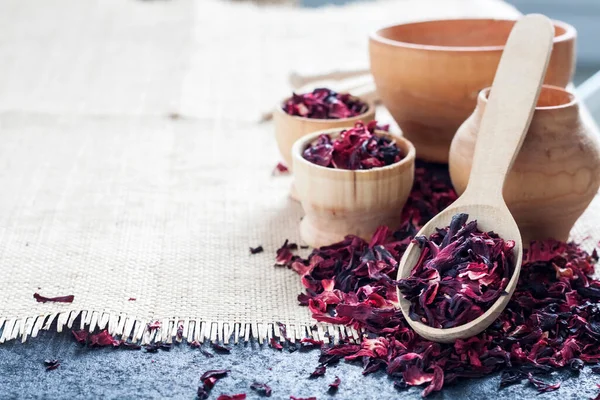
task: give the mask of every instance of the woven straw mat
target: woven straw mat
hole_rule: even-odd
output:
[[[367,34],[376,27],[402,21],[444,17],[517,15],[515,10],[499,1],[440,0],[384,1],[321,9],[263,8],[250,4],[215,0],[159,2],[104,0],[100,2],[5,0],[0,3],[0,215],[0,341],[33,337],[42,329],[97,328],[145,342],[172,339],[180,323],[186,340],[220,340],[281,337],[276,322],[285,323],[294,340],[308,335],[320,337],[334,327],[321,326],[314,332],[308,310],[297,305],[296,295],[302,291],[300,280],[294,272],[273,266],[274,252],[287,239],[298,242],[297,225],[302,215],[300,206],[287,198],[290,177],[270,175],[278,159],[271,125],[256,122],[262,111],[291,90],[285,81],[292,69],[310,73],[342,68],[365,68],[367,61]],[[73,304],[37,303],[32,296],[37,292],[46,296],[75,295]],[[147,332],[147,323],[161,320],[161,330]],[[263,254],[249,255],[249,247],[263,244]],[[338,327],[345,336],[357,333]]]

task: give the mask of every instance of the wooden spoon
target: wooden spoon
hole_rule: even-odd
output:
[[[458,339],[471,337],[486,329],[503,311],[514,291],[518,281],[523,253],[521,236],[517,224],[506,206],[502,193],[505,178],[521,146],[530,123],[549,61],[554,33],[553,25],[546,16],[532,14],[524,17],[517,22],[511,32],[497,70],[487,105],[482,120],[475,149],[472,169],[466,190],[456,201],[426,224],[417,235],[430,236],[436,228],[449,226],[452,216],[459,213],[467,213],[470,221],[476,218],[480,231],[494,231],[507,240],[515,240],[515,267],[513,275],[505,290],[509,294],[500,297],[486,312],[476,319],[460,326],[444,329],[430,327],[409,317],[410,302],[398,291],[400,307],[406,320],[417,333],[427,339],[439,342],[453,342]],[[420,248],[411,242],[400,262],[398,278],[405,278],[409,276],[420,255]]]

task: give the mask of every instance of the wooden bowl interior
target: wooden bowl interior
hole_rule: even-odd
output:
[[[563,108],[571,105],[577,101],[574,95],[565,89],[549,85],[543,85],[536,105],[536,110],[543,109],[550,109]],[[490,88],[486,88],[481,92],[486,102],[489,96]]]
[[[510,20],[476,19],[459,19],[457,20],[438,20],[398,25],[382,29],[376,33],[381,37],[391,41],[416,45],[444,47],[502,47],[506,42],[510,32],[515,22]],[[555,37],[565,34],[567,30],[562,26],[555,23]]]

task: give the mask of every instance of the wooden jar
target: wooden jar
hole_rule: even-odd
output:
[[[520,228],[525,246],[532,240],[552,238],[565,241],[576,220],[584,211],[598,191],[600,184],[600,144],[595,127],[587,125],[581,118],[577,99],[573,94],[559,87],[544,85],[525,140],[504,186],[503,193],[506,202]],[[457,131],[451,144],[449,160],[450,173],[453,184],[458,193],[462,194],[468,182],[477,134],[490,89],[485,89],[480,92],[474,112]]]
[[[457,19],[453,20],[437,20],[396,25],[381,29],[371,35],[369,45],[371,71],[381,100],[401,129],[405,137],[414,144],[419,158],[429,161],[446,163],[451,142],[456,130],[474,109],[479,91],[491,85],[507,39],[515,21],[486,19]],[[570,81],[574,73],[576,31],[572,26],[554,20],[555,34],[553,50],[544,83],[565,87]]]
[[[412,188],[414,176],[415,148],[407,139],[378,130],[377,135],[383,135],[393,138],[405,157],[397,163],[384,167],[367,170],[347,170],[328,168],[314,164],[303,158],[302,153],[321,134],[338,135],[341,129],[332,129],[315,133],[298,140],[292,148],[295,182],[305,215],[300,225],[300,231],[303,241],[313,247],[325,246],[342,240],[346,235],[353,234],[369,240],[379,225],[387,225],[394,228],[400,225],[402,209]]]

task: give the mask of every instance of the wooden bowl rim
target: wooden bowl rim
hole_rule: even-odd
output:
[[[351,95],[354,97],[361,100],[364,103],[368,105],[368,109],[363,113],[353,117],[348,118],[330,119],[324,119],[312,118],[290,115],[283,110],[281,106],[284,102],[291,97],[287,97],[277,103],[274,113],[276,113],[286,117],[292,120],[295,120],[301,122],[308,122],[318,124],[327,124],[345,122],[352,123],[357,122],[361,120],[370,115],[375,115],[376,109],[375,104],[371,101],[365,100],[359,96]]]
[[[397,162],[383,167],[374,168],[367,170],[350,170],[324,167],[313,163],[305,159],[302,154],[308,143],[315,140],[322,134],[335,134],[339,135],[342,131],[353,127],[338,127],[317,131],[302,137],[295,142],[292,147],[292,158],[298,160],[311,168],[324,171],[333,174],[345,174],[349,175],[356,174],[368,174],[377,171],[386,171],[401,167],[407,164],[414,163],[416,156],[416,151],[414,145],[409,140],[402,136],[381,130],[375,130],[376,135],[391,137],[397,142],[401,142],[409,150],[404,158]]]
[[[574,92],[562,87],[548,84],[543,84],[541,91],[547,90],[560,92],[565,93],[569,96],[570,100],[569,102],[553,106],[536,106],[534,111],[554,110],[565,109],[574,106],[578,104],[578,100],[576,95]],[[482,101],[485,104],[487,104],[489,93],[492,87],[488,87],[481,90],[478,95],[478,100]]]
[[[440,22],[458,22],[487,21],[496,21],[513,22],[517,21],[513,19],[477,18],[452,18],[448,19],[438,19],[426,20],[415,22],[391,25],[381,28],[370,34],[370,40],[394,47],[433,51],[462,52],[479,52],[502,51],[506,45],[494,46],[446,46],[421,44],[405,42],[386,38],[379,33],[385,30],[401,26],[405,26],[427,24],[432,24]],[[553,25],[561,28],[565,31],[560,35],[554,37],[553,42],[555,44],[573,40],[577,35],[576,29],[571,25],[563,21],[552,20]]]

